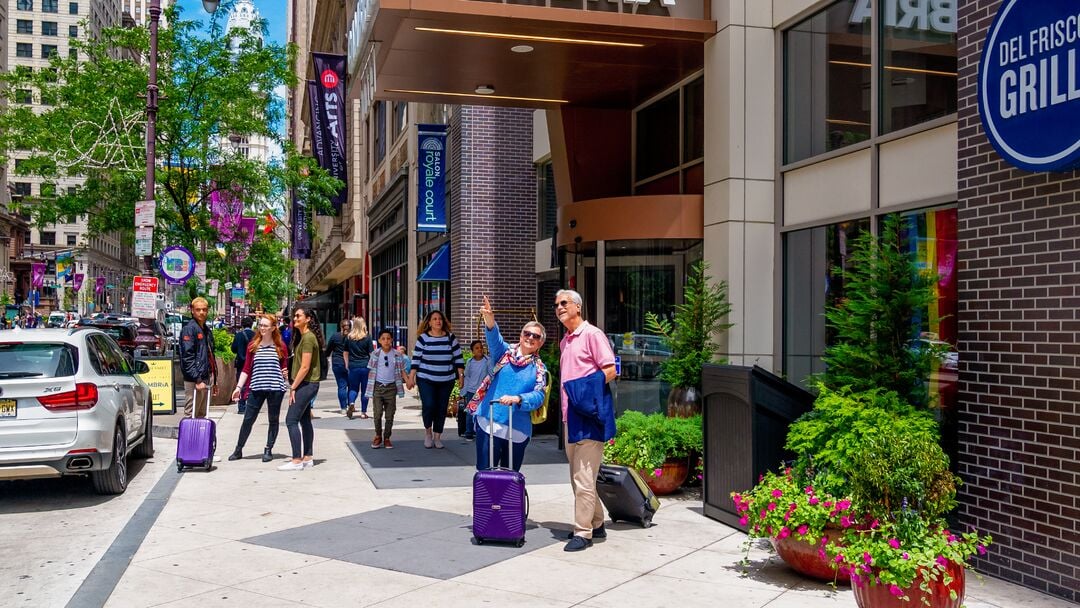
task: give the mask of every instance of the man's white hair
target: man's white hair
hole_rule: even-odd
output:
[[[555,297],[557,299],[566,294],[579,308],[583,306],[583,300],[581,295],[577,291],[568,289],[562,289],[557,292]]]

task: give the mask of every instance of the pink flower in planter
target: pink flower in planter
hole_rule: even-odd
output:
[[[774,489],[772,492],[772,496],[778,498],[782,496],[783,495],[783,491],[779,489]]]
[[[767,506],[767,510],[771,512],[772,511],[773,511],[777,508],[777,504],[774,502],[770,502]]]
[[[842,511],[847,510],[851,505],[851,500],[841,500],[836,503],[837,510]]]
[[[948,536],[948,540],[949,544],[953,544],[953,543],[957,542],[957,538],[954,534],[949,534]]]
[[[900,547],[900,543],[897,538],[893,538],[888,541],[889,546],[894,549],[899,549]]]
[[[901,556],[903,560],[909,560],[910,558],[909,554],[907,552],[903,552]]]
[[[790,536],[790,530],[787,526],[783,526],[785,527],[782,527],[778,535],[778,537],[782,539],[787,537]]]
[[[822,505],[826,508],[830,508],[833,506],[833,502],[831,501],[825,501]]]
[[[978,545],[977,546],[977,550],[979,554],[980,555],[984,555],[988,552],[985,546],[981,544],[980,544]]]
[[[653,470],[654,477],[655,477],[659,478],[662,474],[663,472],[661,468],[657,468]]]
[[[862,584],[862,577],[857,574],[851,574],[851,580],[853,584],[857,586],[861,586]]]
[[[744,526],[748,525],[748,517],[744,515],[740,518],[739,523]]]
[[[864,552],[863,556],[863,560],[865,564],[869,565],[873,563],[873,559],[871,555],[867,552]]]
[[[843,562],[844,558],[843,554],[837,554],[834,559],[834,563],[839,563]]]
[[[767,516],[767,512],[766,510],[762,510],[759,515],[760,520],[761,519],[763,519]]]
[[[807,486],[804,490],[807,495],[813,495],[814,491],[812,486]]]
[[[892,595],[898,597],[903,596],[904,594],[903,590],[898,587],[895,583],[894,585],[890,585],[889,590]]]
[[[800,525],[797,529],[797,533],[800,535],[806,535],[808,532],[808,526],[804,524],[805,525]]]
[[[819,549],[818,552],[819,558],[822,560],[826,560],[827,558],[826,552],[822,549]]]
[[[944,568],[948,565],[948,560],[942,556],[938,555],[935,561],[940,567]]]
[[[810,505],[815,505],[819,504],[820,500],[819,499],[815,497],[811,497],[808,501]]]
[[[853,526],[853,522],[851,518],[847,516],[842,516],[841,519],[841,525],[843,528],[847,528]]]

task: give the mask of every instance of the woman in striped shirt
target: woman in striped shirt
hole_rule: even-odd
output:
[[[276,316],[268,314],[259,315],[258,326],[258,340],[252,339],[248,346],[248,355],[232,396],[235,401],[243,391],[247,404],[236,447],[227,460],[233,461],[242,458],[242,449],[247,440],[264,402],[268,404],[268,435],[262,458],[263,462],[272,461],[272,449],[278,435],[280,408],[287,387],[286,372],[287,350],[279,330]]]
[[[414,346],[410,376],[410,384],[417,385],[422,403],[422,416],[425,429],[424,447],[442,449],[441,435],[443,431],[449,401],[455,382],[460,386],[463,378],[464,360],[460,345],[452,332],[451,324],[439,310],[433,310],[426,315],[418,329],[418,336]]]

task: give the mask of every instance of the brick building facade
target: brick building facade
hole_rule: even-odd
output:
[[[958,120],[959,350],[961,354],[961,425],[959,471],[965,482],[960,488],[962,521],[994,536],[993,550],[976,565],[981,571],[1074,601],[1080,600],[1080,370],[1080,273],[1080,173],[1030,173],[1010,167],[995,151],[984,132],[977,103],[980,52],[1002,0],[973,0],[958,4],[959,101]]]
[[[484,294],[491,298],[507,342],[515,342],[516,333],[536,308],[535,239],[537,219],[536,169],[532,162],[533,110],[477,106],[460,106],[450,120],[450,178],[451,304],[456,335],[463,341],[482,337],[478,331],[478,311]]]

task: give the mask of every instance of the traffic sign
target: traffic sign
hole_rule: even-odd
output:
[[[132,316],[139,318],[147,318],[152,319],[157,317],[157,297],[159,285],[159,279],[156,277],[140,276],[133,277],[133,288],[131,304],[131,309]]]

